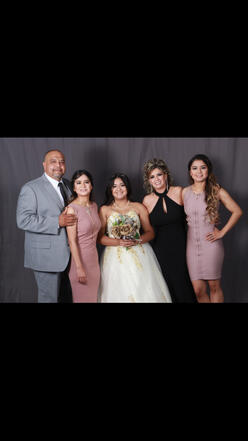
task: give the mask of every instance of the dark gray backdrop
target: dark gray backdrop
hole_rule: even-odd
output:
[[[95,199],[98,204],[102,203],[104,196],[104,192],[108,177],[117,171],[127,173],[131,180],[135,199],[141,201],[143,196],[142,168],[145,161],[153,157],[163,158],[168,163],[176,185],[188,186],[187,163],[195,153],[206,153],[214,163],[214,170],[220,184],[230,193],[243,209],[244,215],[237,225],[224,239],[226,255],[224,265],[222,282],[226,302],[248,302],[248,290],[247,286],[248,274],[248,138],[0,138],[0,151],[1,155],[0,172],[1,211],[0,222],[0,302],[36,302],[36,287],[32,271],[23,268],[23,256],[24,232],[17,229],[15,220],[16,204],[21,186],[28,181],[36,178],[43,173],[42,163],[43,155],[47,150],[57,148],[64,152],[66,158],[67,168],[66,177],[70,179],[75,169],[86,168],[92,173],[95,181]],[[227,220],[229,215],[223,208],[221,211],[223,222]]]

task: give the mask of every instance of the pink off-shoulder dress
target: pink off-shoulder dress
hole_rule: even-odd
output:
[[[207,212],[206,211],[207,205],[205,201],[205,192],[198,194],[194,193],[190,186],[185,193],[184,202],[184,207],[187,218],[188,227],[187,244],[187,263],[191,281],[202,280],[217,280],[221,279],[222,269],[224,257],[224,249],[222,240],[218,240],[212,243],[206,240],[207,233],[213,232],[215,225],[211,224],[207,216]]]
[[[71,284],[74,303],[97,303],[98,289],[100,281],[100,274],[99,259],[96,244],[98,233],[101,227],[101,224],[96,203],[94,203],[89,207],[84,207],[74,203],[69,204],[74,210],[78,218],[77,227],[78,244],[82,262],[87,276],[87,284],[79,284],[76,267],[73,257],[71,257],[71,265],[69,275]]]

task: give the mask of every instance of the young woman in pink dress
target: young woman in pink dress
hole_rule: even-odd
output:
[[[222,239],[234,226],[242,215],[242,211],[238,205],[231,197],[216,181],[213,171],[212,163],[206,155],[198,154],[193,157],[189,163],[188,168],[190,179],[192,185],[184,189],[182,194],[184,203],[184,207],[187,217],[188,227],[187,250],[187,261],[190,277],[199,303],[224,303],[224,297],[221,285],[221,276],[224,257],[224,250]],[[219,221],[219,205],[220,201],[231,212],[231,216],[229,220],[221,230],[217,228]],[[207,283],[209,285],[210,297],[207,293]]]
[[[67,209],[67,214],[76,214],[77,218],[77,224],[71,227],[67,227],[68,238],[71,251],[71,265],[69,275],[71,284],[74,303],[97,303],[97,297],[100,280],[100,271],[98,254],[96,244],[98,234],[101,227],[101,223],[98,214],[98,208],[96,203],[92,201],[93,179],[89,172],[85,170],[80,170],[74,173],[72,180],[72,185],[74,197]]]

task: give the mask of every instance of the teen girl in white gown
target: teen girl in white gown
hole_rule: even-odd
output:
[[[129,201],[131,190],[129,179],[126,175],[121,174],[117,174],[111,178],[106,191],[106,200],[105,205],[100,208],[100,216],[102,223],[102,229],[100,233],[100,243],[106,246],[102,256],[100,265],[101,271],[101,279],[99,291],[99,301],[103,303],[139,303],[143,302],[150,303],[172,303],[171,297],[167,286],[162,274],[159,264],[150,244],[148,242],[154,238],[154,231],[150,224],[148,214],[146,209],[142,204]],[[143,231],[143,235],[140,235],[141,226]]]

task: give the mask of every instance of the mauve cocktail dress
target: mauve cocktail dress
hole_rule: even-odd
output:
[[[218,240],[212,243],[207,240],[206,239],[207,234],[214,231],[215,227],[209,220],[206,212],[207,205],[205,199],[206,195],[205,192],[198,194],[194,193],[190,186],[185,193],[184,202],[184,209],[187,216],[188,229],[187,242],[187,263],[191,280],[193,281],[200,280],[217,280],[221,279],[224,256],[224,249],[222,239]]]
[[[71,265],[69,275],[71,284],[74,303],[97,303],[98,288],[100,281],[100,274],[99,259],[96,244],[98,234],[101,227],[101,224],[96,203],[94,203],[89,207],[84,207],[74,203],[69,204],[73,208],[78,219],[77,226],[77,230],[78,244],[82,262],[87,276],[87,284],[79,284],[76,267],[73,257],[71,257]]]

